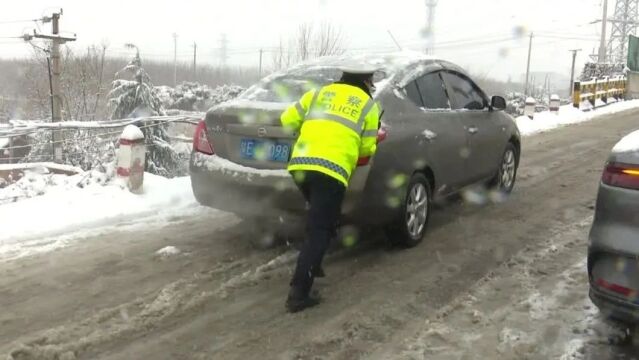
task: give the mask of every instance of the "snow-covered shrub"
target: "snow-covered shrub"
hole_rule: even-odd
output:
[[[220,103],[233,99],[246,89],[236,85],[223,85],[213,88],[194,82],[185,82],[174,88],[163,86],[155,87],[164,109],[175,109],[187,111],[206,111],[211,107]]]
[[[114,129],[92,129],[66,130],[61,134],[64,140],[61,144],[62,148],[62,160],[64,164],[76,166],[86,171],[94,170],[103,171],[105,166],[114,162],[116,158],[119,137],[122,129]],[[188,157],[190,153],[190,144],[180,143],[172,144],[162,138],[164,136],[168,137],[164,128],[166,124],[159,121],[142,121],[136,125],[145,133],[145,140],[147,148],[147,154],[146,171],[165,177],[183,176],[188,174]],[[53,161],[53,152],[51,142],[52,131],[42,129],[32,135],[29,141],[31,148],[27,156],[19,162],[23,163],[44,162]],[[160,131],[164,131],[164,135],[159,136],[155,135]],[[172,161],[165,161],[166,157]]]
[[[62,160],[64,164],[76,166],[86,171],[98,169],[115,160],[116,153],[115,149],[118,137],[112,130],[81,129],[83,130],[69,130],[63,131],[61,135],[63,140],[60,144],[62,148]],[[41,129],[31,136],[31,148],[28,155],[20,161],[24,163],[35,162],[44,162],[53,160],[53,153],[51,141],[52,137],[52,131]]]
[[[507,105],[505,111],[510,114],[514,116],[518,116],[523,115],[523,108],[524,110],[526,96],[524,94],[516,92],[511,92],[506,95]]]
[[[588,81],[594,78],[598,78],[599,79],[607,76],[610,77],[624,75],[625,64],[620,63],[616,64],[610,63],[586,63],[580,77],[580,81]]]

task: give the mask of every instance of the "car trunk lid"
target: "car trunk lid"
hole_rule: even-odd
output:
[[[294,142],[298,134],[287,131],[281,126],[280,116],[289,104],[285,103],[256,102],[251,101],[235,101],[215,108],[207,113],[206,122],[208,134],[217,155],[238,164],[258,169],[282,169],[286,168]]]

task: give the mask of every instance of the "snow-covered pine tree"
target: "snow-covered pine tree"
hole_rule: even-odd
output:
[[[113,88],[108,95],[110,106],[112,110],[111,119],[117,119],[156,116],[165,114],[160,98],[142,64],[139,51],[136,51],[135,57],[129,62],[127,66],[117,73],[115,77],[119,77],[124,73],[128,73],[133,80],[117,79],[112,83]],[[145,170],[158,175],[168,177],[175,176],[181,167],[179,156],[170,145],[167,131],[169,123],[161,121],[142,121],[136,125],[144,132],[147,149]]]

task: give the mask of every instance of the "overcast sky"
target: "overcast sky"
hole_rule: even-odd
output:
[[[292,36],[300,23],[330,21],[342,30],[347,48],[363,51],[381,51],[395,47],[388,33],[389,29],[403,48],[422,50],[425,44],[419,33],[426,23],[426,0],[218,0],[212,1],[176,0],[105,0],[99,1],[77,0],[24,0],[13,2],[0,13],[0,37],[17,36],[36,27],[34,22],[11,23],[7,21],[34,19],[50,13],[60,7],[64,9],[60,27],[63,32],[77,34],[76,48],[108,41],[110,55],[128,55],[132,52],[122,47],[125,42],[135,43],[146,58],[173,61],[173,33],[178,33],[178,59],[191,62],[193,41],[198,43],[198,62],[219,63],[220,34],[226,34],[228,42],[229,65],[257,65],[260,48],[268,49],[277,46],[280,39]],[[518,80],[525,71],[529,32],[537,33],[533,43],[532,71],[554,71],[569,74],[571,58],[568,49],[583,48],[577,61],[581,65],[598,45],[599,26],[588,24],[601,16],[601,0],[440,0],[436,10],[435,27],[436,55],[458,63],[474,73],[504,79]],[[0,42],[0,57],[20,57],[28,55],[30,47],[21,41],[2,38]],[[50,32],[50,24],[39,24],[42,32]],[[265,66],[272,62],[272,56],[267,52],[264,57]]]

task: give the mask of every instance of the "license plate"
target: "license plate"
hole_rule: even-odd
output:
[[[288,162],[290,155],[291,145],[287,143],[274,141],[249,139],[242,139],[240,144],[241,156],[244,159],[265,161]]]

